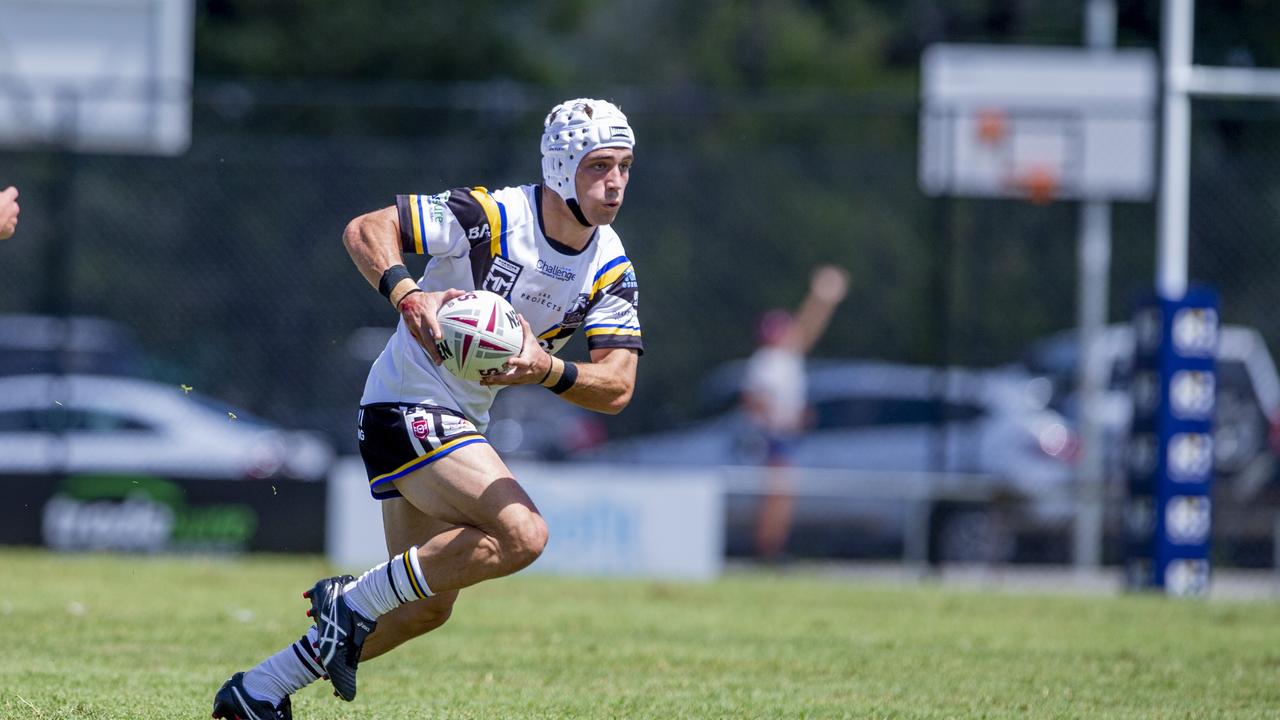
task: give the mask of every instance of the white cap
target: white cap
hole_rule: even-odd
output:
[[[635,137],[626,117],[618,107],[608,101],[584,98],[563,101],[553,108],[545,120],[541,146],[544,184],[572,204],[576,203],[576,170],[583,157],[595,149],[617,147],[632,149],[635,144]]]

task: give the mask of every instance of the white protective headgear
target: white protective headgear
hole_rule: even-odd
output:
[[[618,107],[608,101],[584,98],[565,101],[554,107],[545,119],[541,145],[543,174],[545,185],[559,194],[578,215],[575,178],[577,168],[583,157],[595,149],[617,147],[634,149],[635,137],[626,117]]]

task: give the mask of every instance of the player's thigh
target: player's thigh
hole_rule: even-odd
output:
[[[437,535],[455,528],[456,524],[422,512],[403,498],[391,498],[381,502],[385,538],[389,557],[401,553],[413,546],[421,546]]]
[[[416,510],[445,522],[487,529],[515,524],[530,514],[537,514],[536,506],[492,447],[486,443],[474,443],[456,449],[447,455],[394,481],[396,489]]]

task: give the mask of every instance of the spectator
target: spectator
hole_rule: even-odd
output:
[[[809,292],[794,315],[782,309],[770,310],[761,317],[758,327],[758,347],[748,362],[741,398],[741,403],[750,422],[758,461],[766,467],[765,486],[755,530],[755,551],[760,560],[778,561],[784,553],[790,531],[793,504],[789,455],[795,441],[810,424],[804,364],[807,355],[827,328],[834,310],[847,293],[848,275],[843,269],[828,264],[816,268],[811,276]]]

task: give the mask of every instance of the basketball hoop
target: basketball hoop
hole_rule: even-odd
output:
[[[1003,110],[995,108],[984,108],[976,111],[976,128],[977,138],[980,143],[993,146],[1001,144],[1007,136],[1008,126],[1006,114]]]
[[[1128,49],[1100,53],[1082,48],[931,44],[922,57],[922,100],[919,177],[921,188],[929,195],[1025,199],[1040,205],[1055,200],[1149,200],[1153,189],[1154,112],[1158,76],[1156,58],[1150,50]]]
[[[1021,195],[1035,205],[1046,205],[1055,198],[1058,187],[1058,177],[1052,168],[1042,165],[1029,167],[1013,179],[1012,186],[1018,190]]]

